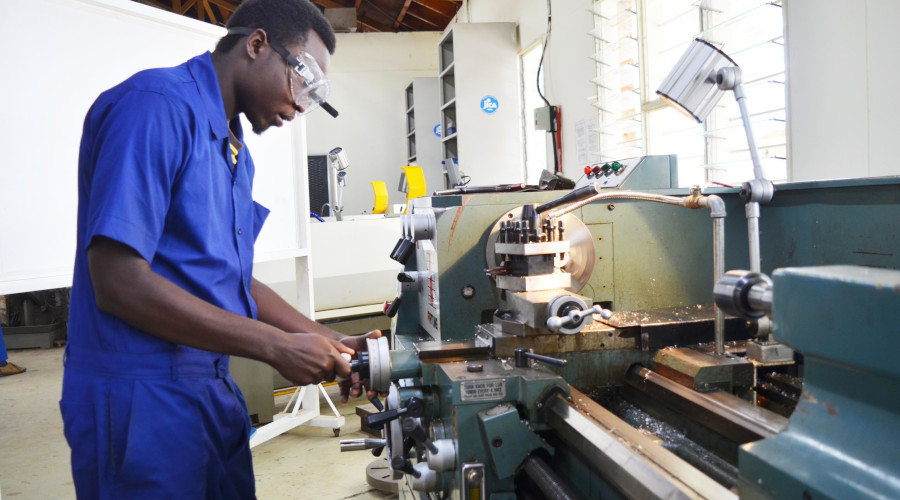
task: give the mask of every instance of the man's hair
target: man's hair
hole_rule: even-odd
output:
[[[308,0],[244,0],[230,17],[226,25],[229,29],[238,27],[263,29],[267,35],[284,45],[296,43],[306,45],[308,32],[313,29],[322,39],[329,53],[333,54],[336,46],[335,34],[330,24],[318,8]],[[230,51],[244,35],[229,34],[218,40],[215,51],[226,53]]]

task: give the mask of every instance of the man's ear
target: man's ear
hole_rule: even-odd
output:
[[[245,49],[248,56],[252,59],[257,59],[267,44],[267,35],[264,30],[258,29],[248,36],[245,45]]]

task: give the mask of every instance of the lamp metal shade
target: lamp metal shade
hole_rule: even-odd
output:
[[[713,45],[703,40],[695,39],[656,92],[663,100],[699,123],[703,122],[725,92],[719,88],[716,82],[716,74],[720,68],[732,66],[739,67],[732,59]]]

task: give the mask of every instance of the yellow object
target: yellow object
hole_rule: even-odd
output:
[[[375,214],[381,214],[385,213],[388,205],[388,192],[384,181],[370,181],[374,190],[375,200],[374,207],[372,213]]]
[[[405,174],[407,186],[407,209],[404,210],[404,214],[408,209],[408,202],[412,199],[424,196],[426,195],[426,185],[423,172],[420,166],[404,166],[401,167]]]

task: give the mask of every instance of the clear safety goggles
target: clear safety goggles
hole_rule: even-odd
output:
[[[288,64],[288,78],[290,90],[293,98],[300,111],[297,111],[297,116],[303,116],[320,107],[334,117],[338,117],[338,112],[326,101],[330,93],[330,83],[313,57],[306,52],[301,52],[296,56],[290,53],[284,46],[270,37],[267,42]],[[230,28],[228,34],[250,35],[256,30],[252,28]]]

